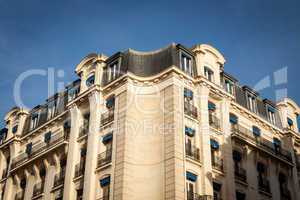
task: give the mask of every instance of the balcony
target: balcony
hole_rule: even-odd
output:
[[[259,190],[263,192],[271,194],[270,193],[270,185],[269,180],[265,179],[267,178],[258,177],[258,186]]]
[[[53,186],[54,188],[64,184],[65,173],[65,169],[62,169],[62,171],[56,174],[54,178],[54,184]]]
[[[186,155],[187,157],[199,162],[200,160],[200,152],[199,148],[197,148],[194,146],[190,146],[187,144],[186,143],[185,149]]]
[[[42,194],[44,189],[44,181],[43,181],[41,182],[40,182],[34,185],[33,192],[33,197],[37,196]]]
[[[247,179],[246,170],[240,167],[236,168],[235,169],[235,177],[236,179],[245,183],[247,182]]]
[[[81,162],[75,166],[75,174],[74,178],[77,178],[84,175],[85,167],[85,162]]]
[[[220,158],[216,156],[213,156],[212,159],[212,168],[222,172],[224,172],[224,168],[223,159]]]
[[[19,166],[29,159],[32,159],[44,153],[48,150],[52,148],[58,144],[63,144],[63,142],[67,140],[67,134],[65,134],[61,131],[53,135],[48,143],[43,142],[45,141],[40,141],[33,145],[32,147],[31,154],[23,153],[19,155],[13,159],[11,167],[13,169]]]
[[[188,191],[187,194],[187,200],[211,200],[213,199],[212,196],[206,195],[199,195],[199,194]]]
[[[254,146],[256,146],[262,149],[266,152],[274,156],[277,156],[286,161],[291,163],[292,161],[291,153],[288,151],[282,148],[278,149],[275,148],[273,142],[267,140],[262,137],[255,137],[252,131],[240,125],[234,125],[236,126],[232,127],[232,137],[236,137]]]
[[[198,117],[198,115],[197,108],[195,106],[188,102],[184,102],[184,113],[189,116],[195,119],[199,118]]]
[[[25,191],[21,190],[23,191],[21,191],[17,193],[16,192],[15,199],[16,200],[23,200],[24,198]]]
[[[215,129],[220,130],[221,128],[220,123],[220,119],[215,116],[216,115],[209,114],[209,125]]]
[[[284,186],[280,189],[280,192],[281,200],[291,200],[291,193],[289,189],[288,189],[286,185]]]
[[[88,134],[89,130],[89,124],[84,124],[86,125],[82,125],[79,129],[79,135],[78,136],[79,138],[83,136]]]
[[[103,166],[111,162],[112,158],[112,150],[107,150],[107,151],[100,153],[98,156],[97,162],[97,166],[98,168]]]
[[[109,109],[108,111],[102,114],[101,115],[101,126],[104,126],[108,124],[114,120],[114,109]]]

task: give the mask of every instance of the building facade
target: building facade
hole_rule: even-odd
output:
[[[78,64],[75,71],[79,78],[62,91],[47,99],[46,103],[29,110],[16,107],[11,109],[5,116],[6,127],[1,129],[0,138],[0,200],[28,200],[33,199],[56,200],[95,200],[228,200],[295,200],[300,199],[300,138],[297,122],[300,109],[296,103],[288,98],[276,103],[260,97],[258,93],[249,87],[240,85],[238,81],[224,71],[225,60],[221,53],[211,46],[203,44],[188,48],[178,44],[172,44],[168,47],[152,52],[139,52],[130,49],[124,52],[119,52],[109,57],[101,54],[90,54]]]

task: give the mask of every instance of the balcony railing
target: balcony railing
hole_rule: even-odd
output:
[[[220,158],[216,156],[215,156],[213,157],[212,158],[212,168],[223,172],[224,170],[224,168],[223,159]]]
[[[198,117],[198,115],[197,108],[195,106],[188,102],[184,102],[184,113],[189,116],[195,119],[199,118]]]
[[[64,184],[65,173],[65,169],[61,169],[63,170],[61,171],[55,175],[54,180],[54,186],[52,187],[56,187]]]
[[[21,154],[14,158],[12,162],[12,169],[18,166],[27,160],[36,156],[37,155],[61,142],[65,141],[67,138],[67,134],[64,134],[63,132],[59,132],[53,135],[48,143],[43,142],[45,141],[40,141],[37,143],[33,145],[32,149],[30,154],[24,153]]]
[[[221,126],[220,125],[220,119],[214,115],[210,114],[209,115],[209,125],[214,128],[218,130],[220,130]]]
[[[264,191],[262,192],[270,193],[270,185],[269,180],[268,180],[265,178],[258,177],[258,184],[259,190]]]
[[[213,200],[212,196],[206,195],[199,195],[199,194],[188,191],[187,194],[187,200]]]
[[[101,115],[101,126],[103,126],[113,121],[114,119],[114,109],[109,109],[108,111],[102,114]]]
[[[289,162],[293,162],[292,161],[291,153],[288,151],[282,148],[277,149],[275,148],[273,143],[272,142],[267,140],[262,137],[255,137],[252,131],[240,125],[234,125],[236,126],[232,127],[232,136],[237,136],[241,139],[245,141],[250,141],[271,154],[274,155],[278,156],[283,159]]]
[[[185,147],[186,152],[186,156],[194,160],[199,161],[200,161],[200,152],[199,148],[197,148],[194,146],[189,146],[187,143]]]
[[[25,191],[23,190],[21,191],[17,193],[16,192],[15,199],[16,200],[23,200],[24,198]]]
[[[112,156],[112,150],[108,150],[104,152],[103,152],[98,155],[97,166],[97,167],[101,167],[111,162]]]
[[[75,174],[74,178],[76,178],[84,175],[85,167],[85,162],[81,162],[75,166]]]
[[[43,193],[44,187],[44,181],[40,182],[34,185],[33,192],[33,197],[36,196],[37,196]]]
[[[77,137],[81,137],[88,134],[89,129],[89,125],[87,124],[83,125],[79,128],[79,136]]]
[[[240,167],[239,168],[235,168],[235,172],[234,170],[235,174],[235,178],[241,181],[246,183],[247,181],[247,179],[246,170]]]
[[[291,200],[291,193],[289,189],[285,186],[281,188],[280,191],[281,200]]]

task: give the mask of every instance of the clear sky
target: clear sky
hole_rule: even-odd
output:
[[[157,49],[165,46],[172,42],[180,43],[188,47],[198,43],[209,43],[221,51],[226,59],[225,70],[239,79],[241,84],[253,86],[266,77],[270,77],[271,86],[259,91],[264,96],[274,99],[276,90],[287,89],[289,97],[300,103],[299,85],[300,41],[300,1],[294,0],[234,0],[159,1],[129,1],[72,0],[68,1],[58,0],[45,1],[41,0],[0,0],[0,118],[3,119],[5,113],[15,104],[13,96],[13,89],[16,79],[22,72],[32,69],[43,69],[65,70],[65,75],[61,77],[54,77],[56,82],[69,82],[76,79],[74,72],[75,67],[83,57],[92,52],[110,55],[118,51],[130,48],[144,51]],[[43,76],[31,76],[22,85],[22,101],[31,107],[44,102],[47,97],[47,78]],[[274,81],[274,72],[287,67],[287,81]]]

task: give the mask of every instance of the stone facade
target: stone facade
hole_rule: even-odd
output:
[[[65,90],[60,92],[49,98],[45,104],[37,106],[30,111],[16,107],[11,109],[5,116],[6,127],[0,131],[0,200],[23,199],[66,200],[89,199],[106,200],[220,200],[251,200],[255,199],[296,200],[300,198],[300,138],[297,122],[300,109],[296,103],[287,98],[277,103],[261,98],[257,92],[246,86],[240,86],[237,80],[224,71],[225,59],[219,51],[208,45],[196,45],[190,49],[178,44],[171,44],[169,47],[151,52],[139,52],[130,50],[107,57],[101,54],[90,54],[79,63],[75,70],[80,79],[67,86]]]

